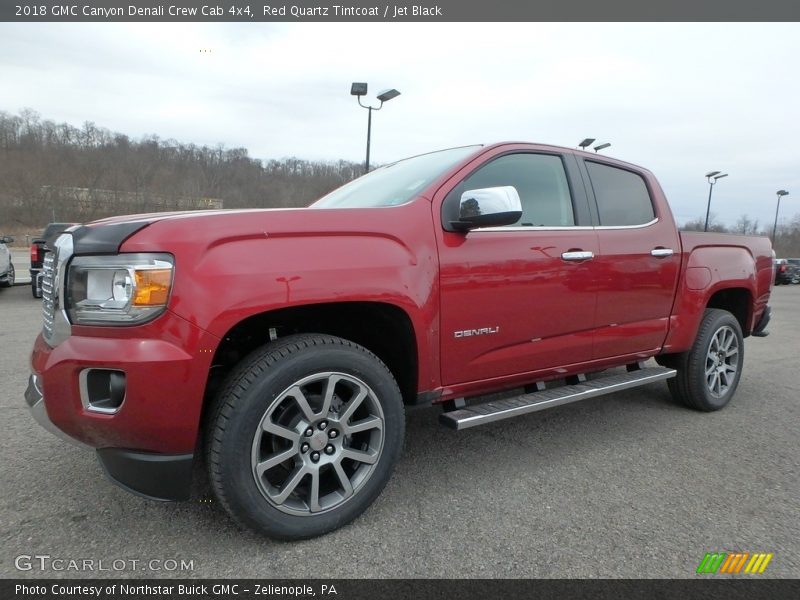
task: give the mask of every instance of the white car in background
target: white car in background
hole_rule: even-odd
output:
[[[10,287],[14,285],[15,277],[15,272],[13,264],[11,260],[11,251],[7,245],[13,242],[14,238],[7,236],[0,236],[0,287]]]

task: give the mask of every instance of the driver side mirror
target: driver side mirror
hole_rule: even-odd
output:
[[[509,225],[516,223],[522,216],[521,200],[517,191],[513,186],[496,187],[468,190],[461,195],[459,209],[459,219],[451,222],[452,228],[458,231],[467,231],[473,228]]]

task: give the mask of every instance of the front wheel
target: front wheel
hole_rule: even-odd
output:
[[[5,287],[10,287],[14,286],[15,280],[15,270],[13,264],[9,264],[9,268],[7,272],[6,280],[0,284],[0,286]]]
[[[673,358],[671,366],[677,369],[677,376],[667,381],[669,388],[674,398],[691,408],[707,412],[719,410],[728,404],[735,392],[742,372],[744,353],[743,338],[739,322],[730,312],[719,309],[707,309],[701,322],[696,339],[691,350]]]
[[[342,526],[359,516],[378,496],[388,480],[399,457],[404,437],[404,416],[401,394],[391,372],[375,355],[357,344],[328,335],[295,335],[270,343],[253,353],[229,378],[219,395],[208,435],[207,453],[211,484],[221,503],[236,520],[248,527],[277,539],[300,539],[318,536]]]

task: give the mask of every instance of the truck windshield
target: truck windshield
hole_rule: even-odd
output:
[[[398,161],[375,170],[331,192],[311,205],[315,208],[360,208],[394,206],[408,202],[445,171],[476,151],[481,146],[467,146],[429,153]]]

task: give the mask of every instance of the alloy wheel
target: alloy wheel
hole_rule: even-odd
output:
[[[252,472],[259,490],[268,502],[283,512],[300,516],[309,516],[337,508],[354,496],[372,475],[383,450],[384,436],[384,417],[380,402],[367,384],[352,375],[339,372],[324,372],[305,377],[279,394],[264,413],[253,439],[251,460]]]
[[[708,350],[705,363],[705,374],[707,387],[712,396],[720,398],[726,394],[735,381],[739,363],[739,343],[735,331],[729,326],[725,325],[717,330],[711,340]]]

